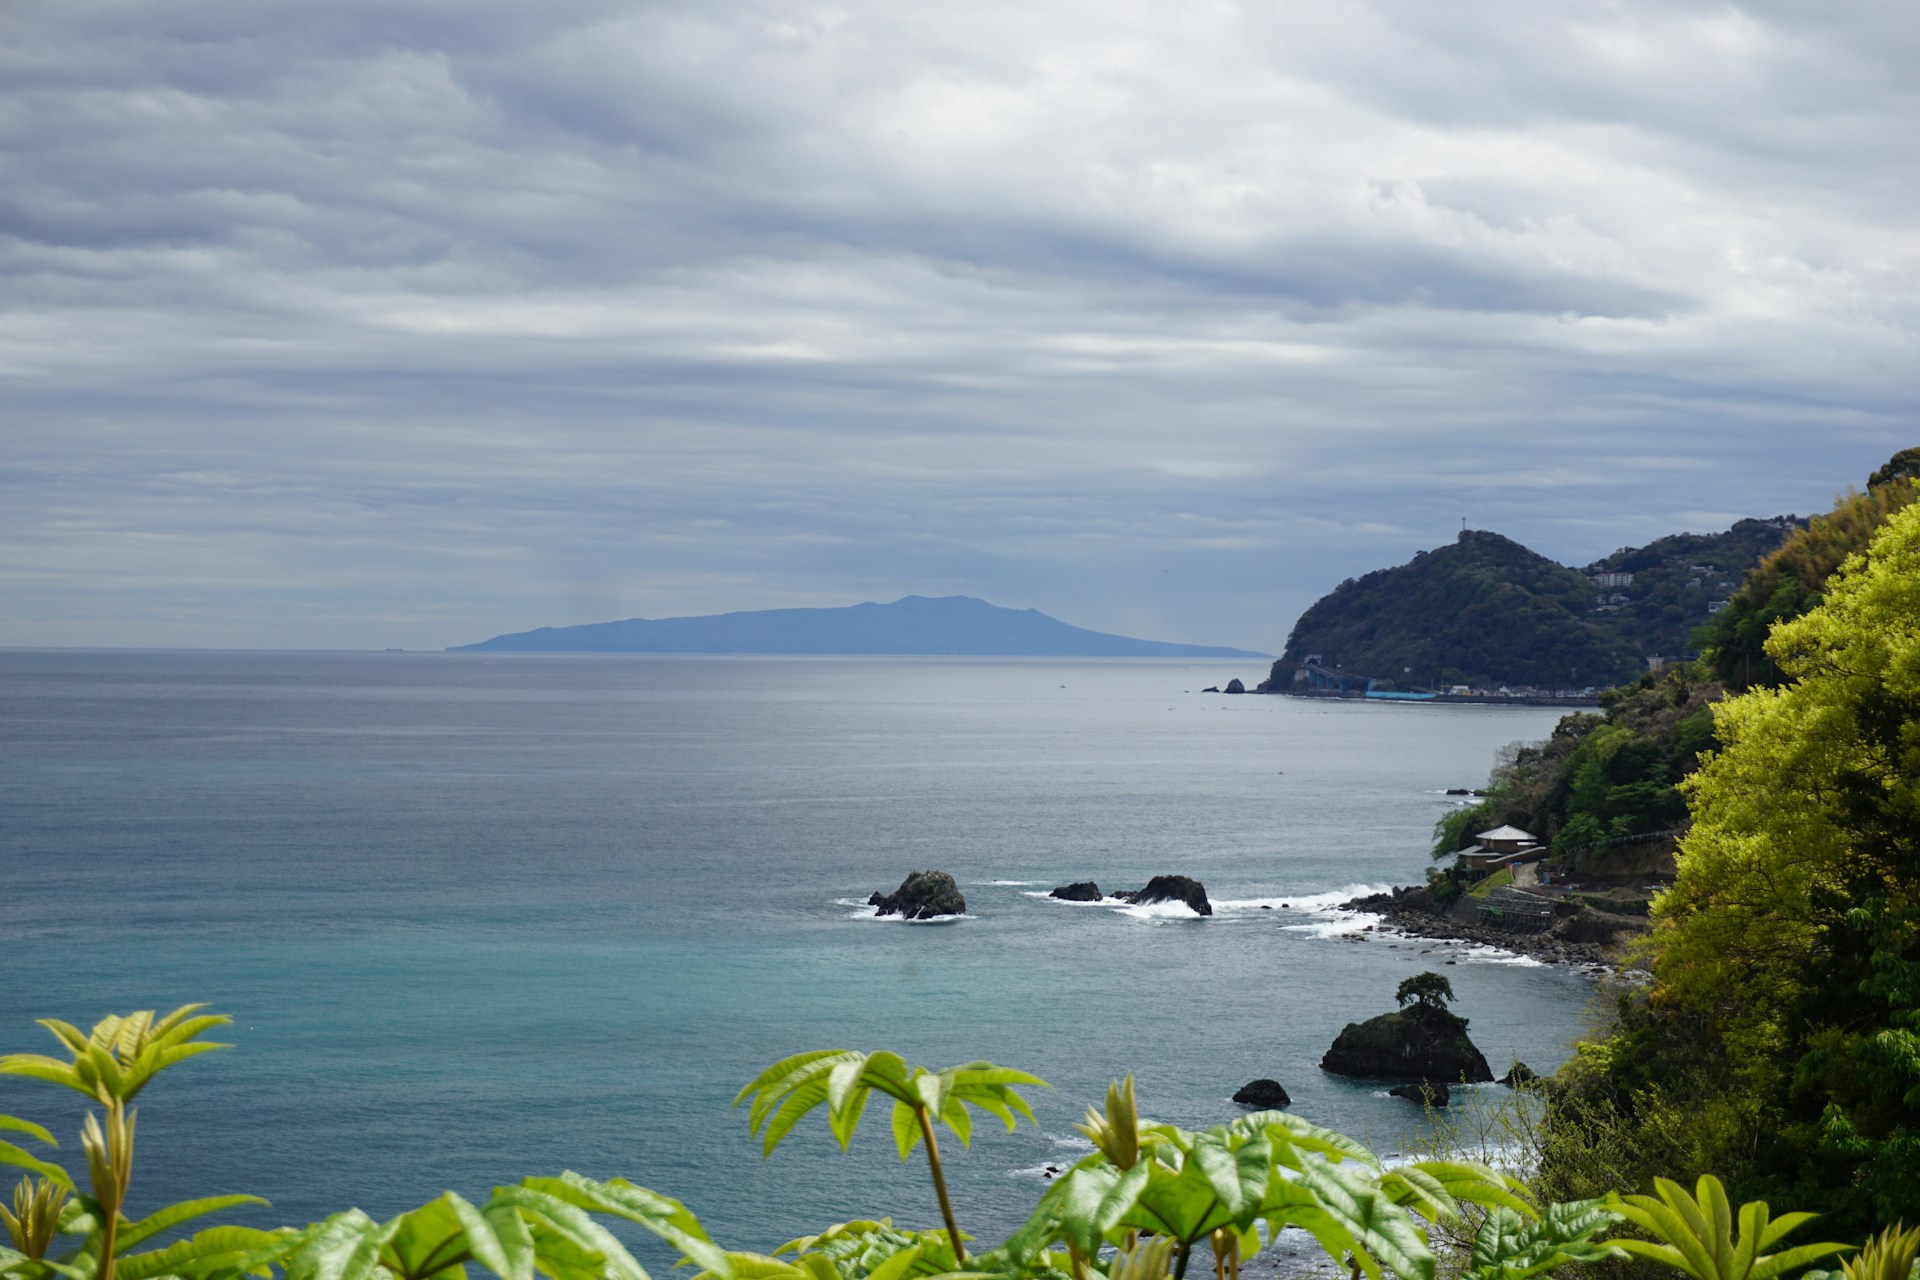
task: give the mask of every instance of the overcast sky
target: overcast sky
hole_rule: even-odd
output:
[[[1451,540],[1464,518],[1573,565],[1672,532],[1721,530],[1740,516],[1819,511],[1920,432],[1920,6],[1884,1],[1811,4],[1306,2],[614,3],[597,0],[7,0],[0,33],[0,645],[437,647],[542,625],[961,593],[1128,635],[1278,650],[1297,613],[1340,580]]]

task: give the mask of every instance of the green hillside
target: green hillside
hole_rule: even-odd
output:
[[[1603,688],[1633,679],[1647,669],[1649,657],[1670,660],[1689,655],[1691,635],[1723,611],[1743,577],[1805,521],[1787,515],[1770,520],[1742,520],[1723,533],[1671,535],[1639,548],[1623,548],[1580,571],[1558,564],[1499,534],[1464,530],[1453,544],[1417,554],[1409,563],[1344,582],[1310,608],[1295,626],[1267,687],[1289,689],[1296,666],[1317,653],[1327,666],[1411,688],[1464,684],[1477,687]]]
[[[1418,554],[1409,563],[1344,582],[1301,616],[1273,673],[1278,688],[1288,687],[1294,666],[1315,654],[1344,669],[1408,686],[1525,684],[1549,687],[1609,686],[1631,678],[1643,665],[1637,652],[1594,612],[1595,589],[1587,577],[1490,531],[1463,531],[1454,544]]]
[[[1722,534],[1675,534],[1639,548],[1623,548],[1585,568],[1588,575],[1623,571],[1632,574],[1632,583],[1595,591],[1609,601],[1602,616],[1640,656],[1660,655],[1671,660],[1691,652],[1694,631],[1716,617],[1750,571],[1807,522],[1791,515],[1768,520],[1744,519]]]

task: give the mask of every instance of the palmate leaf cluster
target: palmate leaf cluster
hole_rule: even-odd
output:
[[[887,1053],[830,1050],[784,1058],[750,1081],[739,1097],[769,1156],[805,1116],[824,1107],[830,1134],[847,1147],[874,1092],[893,1100],[893,1137],[903,1159],[923,1149],[948,1226],[938,1231],[903,1228],[886,1219],[848,1220],[764,1254],[720,1248],[681,1202],[618,1178],[600,1182],[570,1172],[501,1186],[477,1204],[451,1191],[383,1222],[351,1208],[300,1228],[211,1227],[161,1245],[159,1240],[196,1219],[261,1200],[228,1194],[175,1204],[136,1221],[115,1213],[56,1163],[8,1142],[0,1158],[28,1172],[0,1217],[12,1247],[0,1247],[0,1280],[466,1280],[480,1272],[506,1280],[651,1280],[616,1230],[633,1225],[666,1242],[701,1280],[1166,1280],[1184,1277],[1196,1248],[1206,1247],[1222,1280],[1289,1228],[1305,1232],[1359,1277],[1438,1280],[1429,1231],[1445,1222],[1471,1238],[1463,1280],[1522,1280],[1548,1271],[1635,1254],[1702,1280],[1769,1280],[1844,1248],[1831,1243],[1766,1252],[1809,1217],[1747,1203],[1735,1215],[1717,1181],[1703,1178],[1694,1197],[1663,1181],[1656,1197],[1619,1196],[1540,1206],[1523,1183],[1470,1160],[1427,1159],[1390,1169],[1358,1142],[1282,1111],[1261,1111],[1198,1132],[1141,1119],[1131,1078],[1116,1083],[1081,1127],[1096,1148],[1045,1190],[1027,1221],[1003,1243],[969,1258],[940,1174],[935,1124],[967,1140],[974,1107],[1012,1124],[1033,1114],[1017,1090],[1044,1084],[1026,1073],[980,1061],[934,1072]],[[113,1113],[161,1070],[195,1055],[177,1052],[224,1019],[188,1011],[106,1020],[86,1036],[63,1024],[51,1028],[74,1057],[66,1063],[33,1055],[0,1059],[0,1071],[74,1088]],[[1902,1280],[1920,1244],[1920,1233],[1886,1235],[1822,1280]],[[105,1138],[100,1176],[126,1182],[115,1161],[131,1160],[130,1125],[125,1139]],[[46,1127],[8,1115],[0,1128],[45,1148],[57,1145]],[[1650,1238],[1607,1236],[1625,1225]]]

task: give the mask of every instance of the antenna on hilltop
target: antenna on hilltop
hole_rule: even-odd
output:
[[[1467,531],[1467,517],[1461,517],[1462,534]]]

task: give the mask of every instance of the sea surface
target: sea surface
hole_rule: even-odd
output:
[[[274,1201],[238,1220],[299,1224],[353,1204],[385,1217],[452,1187],[473,1199],[531,1172],[624,1176],[687,1201],[724,1245],[760,1249],[854,1215],[938,1224],[921,1160],[899,1165],[881,1105],[843,1155],[814,1116],[766,1160],[731,1099],[764,1064],[812,1047],[891,1048],[930,1066],[984,1058],[1036,1072],[1054,1087],[1031,1091],[1039,1124],[1010,1135],[982,1116],[969,1151],[945,1142],[961,1225],[992,1241],[1023,1219],[1050,1164],[1063,1167],[1088,1149],[1072,1126],[1113,1077],[1132,1071],[1147,1115],[1199,1127],[1240,1114],[1229,1095],[1253,1077],[1278,1078],[1300,1114],[1395,1152],[1419,1141],[1429,1124],[1419,1109],[1315,1065],[1343,1024],[1391,1009],[1396,983],[1426,967],[1447,975],[1496,1074],[1515,1057],[1545,1072],[1563,1061],[1592,992],[1587,978],[1494,951],[1372,936],[1330,906],[1366,889],[1419,880],[1446,788],[1482,784],[1497,747],[1550,732],[1553,709],[1354,704],[1200,694],[1201,687],[1263,673],[1228,662],[184,652],[10,652],[0,663],[0,1051],[52,1050],[39,1016],[90,1024],[105,1012],[203,1001],[234,1017],[229,1050],[177,1066],[142,1094],[132,1208],[241,1189]],[[1072,880],[1133,889],[1158,872],[1202,879],[1217,914],[1054,902],[1045,891]],[[927,925],[875,920],[863,901],[922,867],[953,873],[969,902],[965,918]],[[77,1161],[78,1095],[4,1078],[0,1109],[52,1125]]]

